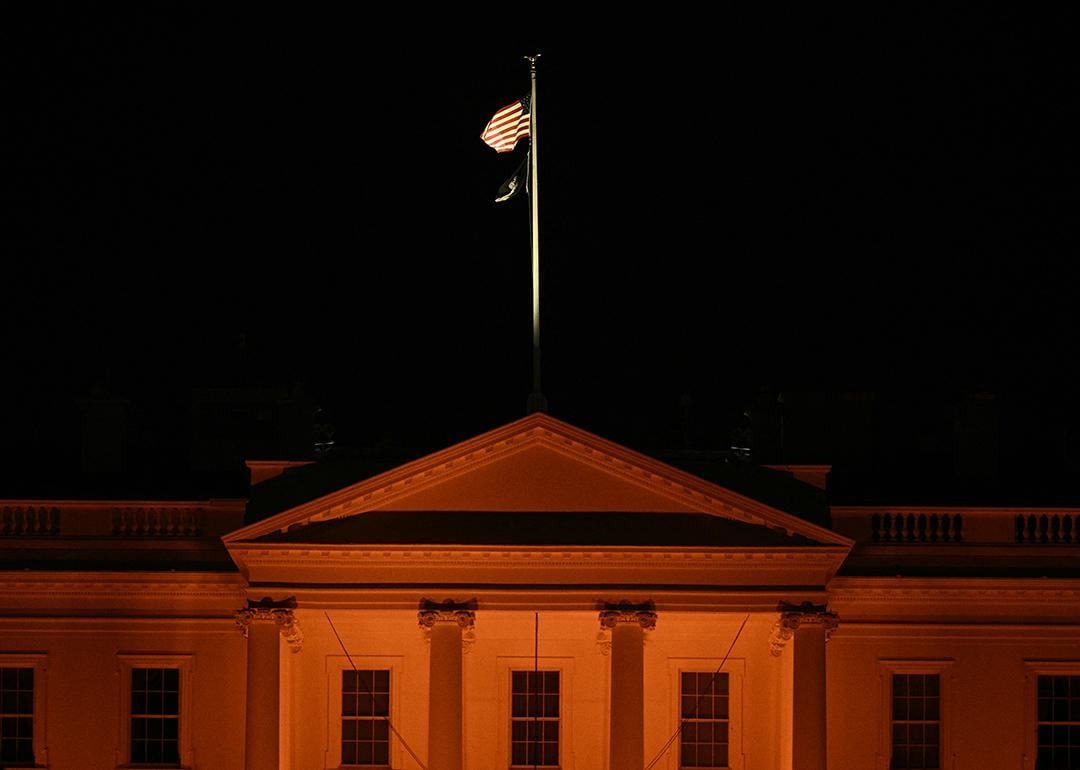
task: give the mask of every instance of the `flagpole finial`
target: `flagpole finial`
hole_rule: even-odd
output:
[[[534,73],[536,72],[536,67],[538,59],[542,56],[538,53],[534,55],[527,55],[522,57],[530,63],[530,71]]]

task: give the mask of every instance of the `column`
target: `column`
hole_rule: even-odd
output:
[[[837,615],[827,611],[826,605],[815,605],[807,602],[800,605],[781,604],[779,621],[774,629],[773,654],[777,656],[787,640],[794,638],[793,725],[792,757],[795,770],[827,770],[827,733],[826,658],[825,645],[828,634],[838,626]]]
[[[611,631],[611,694],[609,752],[611,770],[641,770],[644,766],[644,631],[654,629],[657,616],[650,605],[610,605],[600,613],[601,627]]]
[[[264,599],[259,602],[248,602],[248,608],[237,612],[237,622],[248,641],[245,740],[245,770],[273,770],[279,767],[280,739],[280,660],[280,637],[284,638],[294,654],[302,649],[302,634],[294,614],[295,598],[279,602]]]
[[[428,749],[428,770],[461,770],[463,765],[462,727],[463,721],[462,666],[462,632],[474,626],[475,613],[464,606],[448,602],[438,605],[429,603],[418,613],[419,625],[430,632]]]

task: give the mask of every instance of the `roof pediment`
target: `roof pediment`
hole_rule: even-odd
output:
[[[449,448],[295,506],[224,537],[227,545],[263,543],[345,544],[590,545],[777,547],[850,546],[850,541],[822,527],[608,441],[549,416],[534,414]]]

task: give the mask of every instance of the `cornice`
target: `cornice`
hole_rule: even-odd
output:
[[[303,557],[304,563],[309,563],[311,558],[337,557],[347,559],[362,558],[366,560],[384,558],[424,559],[461,557],[472,560],[533,558],[548,561],[611,559],[657,559],[677,563],[688,560],[732,560],[781,561],[790,560],[830,562],[847,553],[845,548],[822,546],[796,547],[743,547],[721,548],[609,546],[605,547],[543,546],[480,546],[336,544],[332,545],[276,543],[237,543],[229,549],[256,558],[271,560]]]
[[[933,513],[988,514],[1072,514],[1080,511],[1080,506],[1067,507],[1019,506],[952,506],[916,505],[912,506],[900,505],[871,505],[867,506],[831,506],[830,510],[835,515],[861,515],[898,512],[918,514],[923,513],[929,514]]]
[[[142,599],[177,598],[183,597],[243,599],[246,581],[238,574],[200,573],[108,573],[95,572],[31,573],[19,572],[0,572],[0,595],[8,598],[33,596],[50,598],[69,597],[89,599],[111,598]]]
[[[847,552],[845,548],[827,547],[783,548],[741,548],[721,549],[608,547],[587,549],[519,547],[432,547],[398,546],[373,548],[368,545],[337,545],[333,547],[317,547],[275,544],[234,544],[231,549],[247,568],[315,569],[392,567],[459,568],[480,572],[490,569],[533,567],[561,570],[660,569],[675,572],[711,568],[776,570],[821,569],[833,570],[839,566]],[[574,579],[583,579],[579,571]]]
[[[204,508],[214,510],[226,510],[234,512],[244,512],[247,502],[244,498],[210,498],[203,500],[95,500],[73,499],[0,499],[0,509],[7,507],[49,507],[65,510],[69,509],[90,510],[125,508],[146,508],[179,509]]]
[[[744,587],[717,586],[667,587],[658,585],[638,586],[470,586],[464,588],[434,583],[413,587],[369,587],[360,593],[350,586],[289,586],[277,587],[260,584],[249,589],[249,595],[281,594],[286,593],[296,596],[299,614],[313,612],[319,615],[325,610],[415,611],[418,603],[427,595],[449,595],[466,593],[477,601],[476,614],[479,623],[487,612],[516,611],[531,613],[538,609],[546,611],[577,611],[595,613],[611,602],[652,603],[657,613],[684,612],[690,613],[753,612],[775,617],[778,602],[825,602],[824,590],[761,587],[750,590]]]
[[[115,633],[120,628],[127,630],[134,628],[141,634],[163,634],[174,638],[179,632],[236,636],[235,611],[218,615],[190,616],[152,616],[148,615],[130,616],[40,615],[0,616],[0,628],[6,634],[24,633],[37,634],[44,632],[74,634]]]
[[[831,601],[865,601],[900,600],[923,601],[930,599],[939,601],[952,598],[975,598],[994,601],[1007,598],[1075,597],[1080,600],[1080,579],[1054,578],[910,578],[871,577],[865,578],[843,577],[833,579],[827,586]]]
[[[859,643],[870,640],[888,640],[894,643],[899,639],[912,640],[971,641],[979,644],[998,643],[1010,644],[1019,641],[1061,642],[1073,648],[1080,640],[1080,624],[1050,623],[1035,625],[1019,623],[972,623],[899,621],[895,622],[865,621],[846,619],[830,640],[830,644]]]

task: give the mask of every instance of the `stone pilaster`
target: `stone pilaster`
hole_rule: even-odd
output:
[[[786,641],[794,639],[793,724],[793,738],[792,753],[794,764],[800,770],[827,770],[827,722],[826,659],[825,646],[828,634],[838,627],[837,613],[829,612],[826,606],[807,602],[800,605],[782,603],[778,608],[781,615],[773,631],[772,654],[779,655]]]
[[[285,639],[294,654],[301,650],[303,637],[294,612],[295,598],[277,602],[266,597],[258,602],[248,602],[248,607],[237,612],[236,621],[248,641],[245,743],[245,770],[276,770],[279,766],[280,744],[280,640]]]
[[[450,602],[439,604],[424,601],[418,614],[419,626],[430,634],[428,754],[428,770],[461,770],[463,766],[463,717],[462,672],[463,632],[472,630],[475,623],[475,615],[471,605],[457,604]]]
[[[609,750],[611,770],[639,770],[645,765],[644,748],[644,632],[655,628],[657,616],[651,603],[644,605],[621,604],[605,606],[599,616],[601,627],[611,631],[611,696]]]

